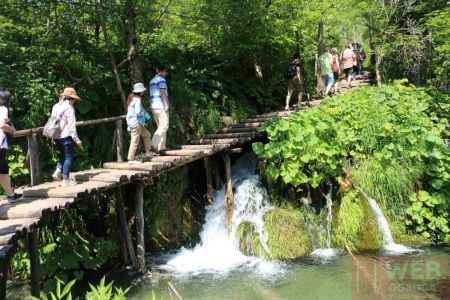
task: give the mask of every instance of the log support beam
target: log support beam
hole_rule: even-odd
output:
[[[213,180],[212,176],[211,159],[210,157],[205,157],[204,160],[204,164],[206,176],[207,197],[209,203],[213,203],[214,198]]]
[[[230,154],[228,153],[224,153],[223,156],[225,168],[226,178],[226,185],[225,202],[225,206],[227,214],[227,224],[228,234],[232,233],[231,232],[232,219],[233,215],[234,199],[232,183],[231,176],[231,171]]]
[[[123,127],[122,120],[117,120],[116,123],[116,130],[115,128],[116,136],[116,148],[117,158],[117,162],[123,162],[123,151],[124,153],[123,144],[124,146],[123,139]]]
[[[143,194],[144,188],[143,184],[139,183],[136,189],[136,222],[137,252],[136,250],[137,258],[137,267],[138,271],[142,274],[146,272],[145,261],[145,249],[144,228],[144,224],[143,201],[144,203]]]
[[[31,282],[30,281],[31,287],[31,295],[37,298],[40,298],[40,266],[39,251],[38,228],[28,233],[28,248],[30,260]]]
[[[132,238],[128,225],[126,215],[124,210],[123,197],[122,187],[118,187],[116,191],[116,209],[118,220],[119,229],[119,233],[121,237],[122,243],[122,253],[125,263],[128,262],[128,256],[133,268],[137,269],[137,262],[136,255]]]
[[[5,300],[6,298],[6,285],[7,277],[8,261],[9,261],[6,257],[2,257],[4,258],[0,259],[0,300]]]
[[[30,166],[31,184],[32,186],[37,185],[41,183],[41,175],[39,163],[39,139],[37,133],[32,133],[31,135],[27,136],[29,153],[30,153]]]

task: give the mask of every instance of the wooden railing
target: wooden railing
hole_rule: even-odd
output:
[[[31,184],[33,186],[41,183],[41,175],[39,161],[39,140],[38,135],[42,133],[44,127],[38,127],[36,128],[27,129],[21,130],[17,130],[14,134],[14,138],[23,137],[27,137],[28,143],[29,156]],[[117,158],[117,162],[123,162],[123,121],[126,115],[92,120],[80,121],[76,122],[76,126],[78,127],[103,124],[115,122],[116,126],[114,136],[115,134],[115,141]]]

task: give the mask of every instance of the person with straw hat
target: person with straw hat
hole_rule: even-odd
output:
[[[55,118],[60,129],[60,134],[59,138],[53,141],[57,146],[60,154],[56,169],[52,176],[55,181],[61,181],[61,186],[64,187],[72,186],[78,183],[69,177],[69,175],[73,162],[74,150],[74,143],[81,149],[83,149],[83,145],[77,133],[75,111],[74,105],[81,100],[73,87],[66,87],[63,92],[58,103],[53,106],[52,115]]]

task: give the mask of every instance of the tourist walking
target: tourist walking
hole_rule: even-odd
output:
[[[159,154],[166,149],[166,135],[169,128],[169,112],[168,89],[166,79],[169,73],[168,69],[165,65],[161,65],[156,69],[156,74],[150,82],[150,105],[153,117],[157,125],[157,129],[155,132],[151,141],[152,150],[158,154]]]
[[[18,200],[21,196],[14,192],[11,186],[11,180],[9,174],[9,166],[7,157],[8,143],[8,135],[11,136],[14,134],[15,129],[9,121],[9,107],[11,95],[9,91],[0,91],[0,184],[5,192],[7,196],[7,201],[12,203]]]
[[[334,82],[334,93],[338,93],[338,89],[340,72],[340,67],[339,54],[337,49],[336,48],[332,48],[331,50],[332,58],[332,63]]]
[[[55,118],[60,131],[59,138],[52,140],[57,145],[59,152],[59,159],[57,163],[56,169],[52,176],[55,181],[62,181],[60,186],[65,187],[73,186],[77,184],[76,180],[70,179],[69,174],[73,163],[74,151],[74,143],[81,149],[83,149],[83,145],[77,133],[75,111],[74,105],[81,100],[74,88],[66,87],[61,96],[58,103],[53,106],[51,115]]]
[[[142,83],[136,83],[133,87],[133,91],[128,95],[127,102],[127,111],[126,120],[128,129],[131,133],[131,140],[129,149],[128,154],[128,163],[131,164],[141,163],[141,161],[135,160],[135,155],[137,147],[138,147],[140,138],[142,137],[146,153],[146,156],[151,156],[151,141],[150,143],[151,136],[150,132],[144,127],[145,121],[145,116],[148,115],[144,108],[142,104],[142,100],[144,96],[146,89]]]
[[[333,67],[333,58],[328,48],[326,48],[322,55],[319,58],[319,71],[325,82],[326,86],[326,88],[324,96],[327,95],[330,91],[332,87],[334,82]]]
[[[285,110],[289,110],[290,100],[294,90],[298,93],[298,102],[297,107],[300,108],[302,99],[303,91],[302,81],[300,69],[300,60],[299,55],[297,52],[293,57],[293,61],[290,63],[284,76],[287,81],[287,85],[288,89],[286,99],[286,103]],[[309,106],[309,102],[307,99],[307,103]]]
[[[345,49],[342,53],[340,58],[342,66],[343,66],[346,78],[347,83],[347,87],[351,87],[350,83],[352,78],[352,76],[353,66],[356,61],[356,56],[353,50],[352,49],[352,45],[348,44]]]

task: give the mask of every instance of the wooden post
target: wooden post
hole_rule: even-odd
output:
[[[33,134],[27,136],[29,152],[30,154],[30,164],[31,184],[32,186],[37,185],[41,183],[41,178],[39,162],[39,142],[37,133],[31,133]]]
[[[122,189],[120,186],[116,191],[116,208],[119,224],[120,229],[119,231],[126,245],[125,250],[126,253],[124,254],[125,258],[128,254],[131,261],[133,267],[136,268],[137,266],[136,256],[134,246],[132,239],[131,234],[129,230],[124,209],[123,202]]]
[[[143,192],[144,188],[142,184],[138,183],[136,191],[136,226],[137,248],[137,262],[138,270],[141,274],[145,273],[146,269],[145,264],[145,249],[144,228],[143,199]]]
[[[225,202],[225,206],[227,213],[227,224],[228,234],[232,233],[231,232],[231,224],[233,212],[234,201],[234,197],[232,187],[231,175],[230,154],[226,152],[223,156],[225,166],[226,176],[226,187]]]
[[[5,256],[0,258],[0,300],[5,300],[6,298],[6,289],[7,273],[7,269],[8,261],[7,256]]]
[[[206,175],[207,193],[207,198],[209,202],[209,203],[213,203],[213,192],[214,194],[212,183],[212,178],[211,161],[210,157],[205,157],[204,159],[204,163]]]
[[[31,295],[35,297],[40,298],[40,274],[39,276],[40,270],[39,250],[38,233],[38,228],[28,233],[28,248],[30,260],[31,280]]]
[[[212,171],[214,183],[214,187],[216,190],[220,189],[221,185],[221,178],[217,162],[214,160],[210,160]]]
[[[117,120],[116,123],[116,148],[117,158],[117,162],[123,162],[123,131],[122,120]]]

